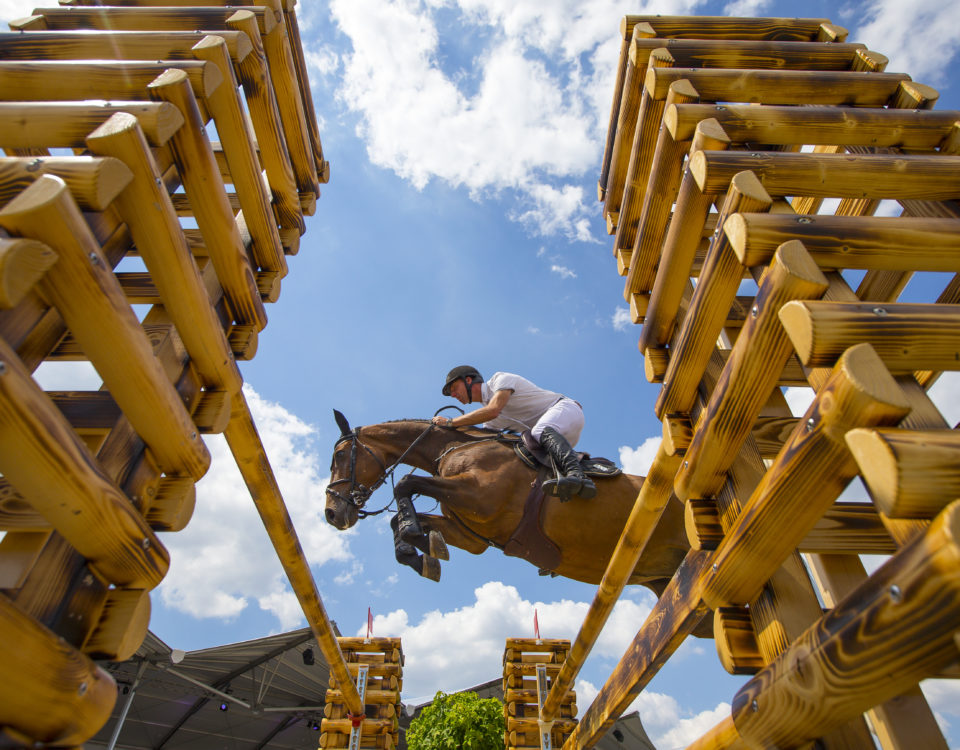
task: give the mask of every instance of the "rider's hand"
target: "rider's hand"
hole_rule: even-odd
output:
[[[443,416],[436,416],[431,419],[433,424],[441,426],[446,426],[451,427],[453,419]]]

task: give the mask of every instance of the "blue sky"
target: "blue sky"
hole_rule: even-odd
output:
[[[560,579],[544,579],[529,564],[491,551],[477,557],[454,549],[438,585],[396,565],[386,520],[367,520],[348,533],[337,532],[323,521],[323,497],[336,429],[330,411],[340,408],[355,426],[406,417],[426,418],[451,401],[438,394],[444,373],[455,364],[472,363],[485,373],[510,370],[582,401],[588,418],[579,446],[643,474],[661,434],[652,409],[659,388],[646,382],[630,319],[595,192],[613,89],[620,17],[628,13],[793,16],[798,6],[770,0],[627,2],[612,0],[306,0],[298,10],[324,151],[333,168],[276,305],[272,305],[256,359],[242,365],[249,401],[328,610],[346,635],[360,632],[372,607],[377,635],[401,635],[407,657],[404,698],[414,700],[498,677],[505,637],[531,635],[535,607],[543,636],[574,638],[596,587]],[[187,530],[163,538],[174,556],[170,574],[154,595],[152,629],[172,647],[190,650],[299,627],[305,624],[222,439],[211,438],[214,467],[198,486],[197,511]],[[803,15],[825,17],[850,29],[850,38],[892,58],[890,67],[941,90],[939,109],[960,109],[956,78],[960,6],[944,0],[805,3]],[[684,746],[722,718],[742,680],[721,670],[711,641],[690,640],[656,677],[635,705],[660,750]],[[577,684],[582,713],[654,604],[646,588],[627,589]],[[952,684],[932,683],[925,687],[955,750],[960,747],[960,694]],[[952,424],[960,420],[957,379],[944,379],[936,395]],[[47,368],[37,376],[49,388],[87,376],[70,368]],[[28,14],[31,5],[5,0],[0,5],[7,19]],[[377,507],[390,499],[387,487],[370,500]]]

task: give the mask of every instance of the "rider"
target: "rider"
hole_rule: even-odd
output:
[[[451,396],[464,404],[480,402],[484,405],[475,410],[455,417],[435,416],[432,423],[444,426],[455,427],[481,424],[494,429],[508,429],[518,432],[529,430],[533,436],[549,454],[562,475],[543,483],[544,491],[565,500],[576,495],[587,500],[596,496],[596,488],[592,480],[584,474],[573,448],[578,440],[584,424],[584,415],[579,403],[558,393],[545,390],[519,375],[498,371],[486,381],[473,366],[465,365],[453,368],[448,374],[441,394]]]

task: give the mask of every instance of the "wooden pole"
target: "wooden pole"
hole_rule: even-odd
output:
[[[0,309],[10,309],[18,305],[33,288],[43,275],[57,261],[57,254],[45,244],[34,240],[18,238],[0,239]]]
[[[94,102],[0,102],[0,147],[27,148],[42,146],[50,148],[83,148],[84,138],[116,112],[126,112],[136,117],[149,143],[153,146],[163,146],[183,122],[182,114],[173,106],[167,103],[127,101],[98,101]]]
[[[33,747],[36,742],[51,746],[67,747],[79,745],[91,738],[109,718],[117,694],[115,682],[106,671],[24,613],[4,595],[0,594],[0,658],[6,678],[0,681],[0,724],[4,729],[6,744]],[[42,676],[44,679],[28,679],[32,675]]]
[[[549,694],[540,712],[540,720],[547,722],[554,720],[566,693],[572,688],[573,684],[646,546],[667,504],[671,501],[673,477],[680,462],[680,455],[667,455],[662,442],[645,480],[616,547],[611,557],[597,592],[559,674],[554,680]]]
[[[214,63],[221,70],[225,83],[207,99],[208,110],[213,117],[230,173],[230,178],[239,199],[245,224],[253,240],[253,256],[260,269],[277,272],[280,278],[286,275],[287,267],[274,215],[270,205],[271,197],[262,177],[260,164],[254,148],[254,138],[237,92],[237,84],[224,43],[218,36],[207,36],[193,47],[193,53],[197,58]]]
[[[780,318],[792,341],[803,364],[809,367],[831,366],[848,347],[861,342],[870,343],[891,372],[899,374],[923,370],[960,370],[960,305],[893,303],[853,303],[822,301],[796,301],[786,305],[780,312]]]
[[[861,474],[873,501],[883,513],[894,518],[931,518],[942,510],[951,500],[960,496],[960,432],[948,430],[855,429],[846,434],[846,441],[860,469]]]
[[[0,157],[0,205],[5,205],[23,190],[45,174],[56,176],[64,181],[77,204],[84,210],[103,211],[132,179],[130,171],[123,163],[115,159],[83,156],[47,156],[43,157]]]
[[[199,29],[208,32],[223,28],[229,18],[237,11],[238,7],[200,7],[195,5],[188,7],[75,7],[38,9],[50,30],[65,30],[82,28],[106,31],[195,31]],[[261,33],[269,33],[278,23],[276,12],[264,6],[239,6],[255,15]]]
[[[731,712],[740,734],[750,743],[761,747],[801,745],[882,701],[892,699],[924,678],[933,675],[956,657],[954,636],[960,615],[960,502],[955,502],[939,516],[929,530],[894,557],[792,644],[780,658],[752,679],[736,694]]]
[[[162,579],[169,567],[169,557],[164,547],[120,489],[105,475],[61,414],[30,376],[12,349],[0,338],[0,458],[0,469],[21,498],[38,511],[109,583],[152,590]]]
[[[685,68],[807,70],[848,70],[852,68],[858,52],[867,50],[865,45],[854,43],[717,39],[670,39],[656,38],[636,40],[635,46],[649,50],[665,48],[675,60],[675,67]]]
[[[241,391],[234,394],[231,418],[225,433],[226,439],[293,590],[344,697],[344,701],[351,713],[357,716],[363,715],[364,707],[351,676],[304,555],[244,396]]]
[[[728,39],[800,41],[812,41],[817,39],[821,26],[830,23],[829,19],[821,18],[751,18],[715,16],[626,15],[623,23],[629,28],[638,23],[648,23],[658,37],[683,39]]]
[[[117,199],[117,208],[124,219],[162,299],[206,385],[233,393],[241,387],[242,379],[218,319],[189,250],[152,156],[136,120],[131,114],[117,113],[87,137],[86,142],[92,152],[111,155],[129,165],[134,175],[133,182]]]
[[[152,348],[132,310],[127,303],[107,261],[63,182],[56,177],[44,176],[8,204],[0,213],[0,225],[10,233],[40,240],[56,250],[60,258],[41,279],[40,288],[53,303],[113,395],[164,471],[199,478],[209,468],[210,457],[179,397],[153,353]]]
[[[219,280],[236,322],[255,326],[258,331],[266,327],[266,313],[254,280],[250,259],[246,252],[232,211],[226,196],[213,153],[193,94],[182,71],[169,69],[149,85],[151,99],[173,103],[184,114],[185,124],[171,139],[179,175],[189,198]]]
[[[774,260],[763,276],[747,322],[736,343],[705,409],[700,414],[692,441],[684,456],[684,462],[675,479],[675,491],[680,499],[713,497],[725,481],[727,473],[762,408],[766,403],[792,350],[792,344],[780,323],[777,313],[783,304],[793,299],[817,298],[827,290],[829,283],[799,241],[789,241],[776,251]]]
[[[846,268],[850,269],[940,271],[960,272],[960,259],[955,251],[960,239],[960,220],[947,218],[829,216],[817,215],[803,216],[746,213],[733,216],[725,223],[724,229],[738,258],[747,266],[768,263],[776,246],[789,239],[800,239],[821,268]]]
[[[909,408],[901,390],[867,343],[849,349],[837,364],[827,384],[819,390],[816,399],[770,469],[717,549],[711,570],[704,583],[703,598],[712,607],[748,603],[756,597],[765,582],[796,547],[856,473],[856,466],[843,440],[844,433],[853,427],[894,425],[908,413]]]

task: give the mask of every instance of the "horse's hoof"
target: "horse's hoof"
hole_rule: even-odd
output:
[[[433,530],[428,533],[429,545],[429,556],[436,558],[440,560],[448,561],[449,557],[448,548],[441,532]]]
[[[436,582],[440,582],[441,572],[441,566],[439,560],[429,555],[424,555],[422,561],[421,577],[422,576]]]

